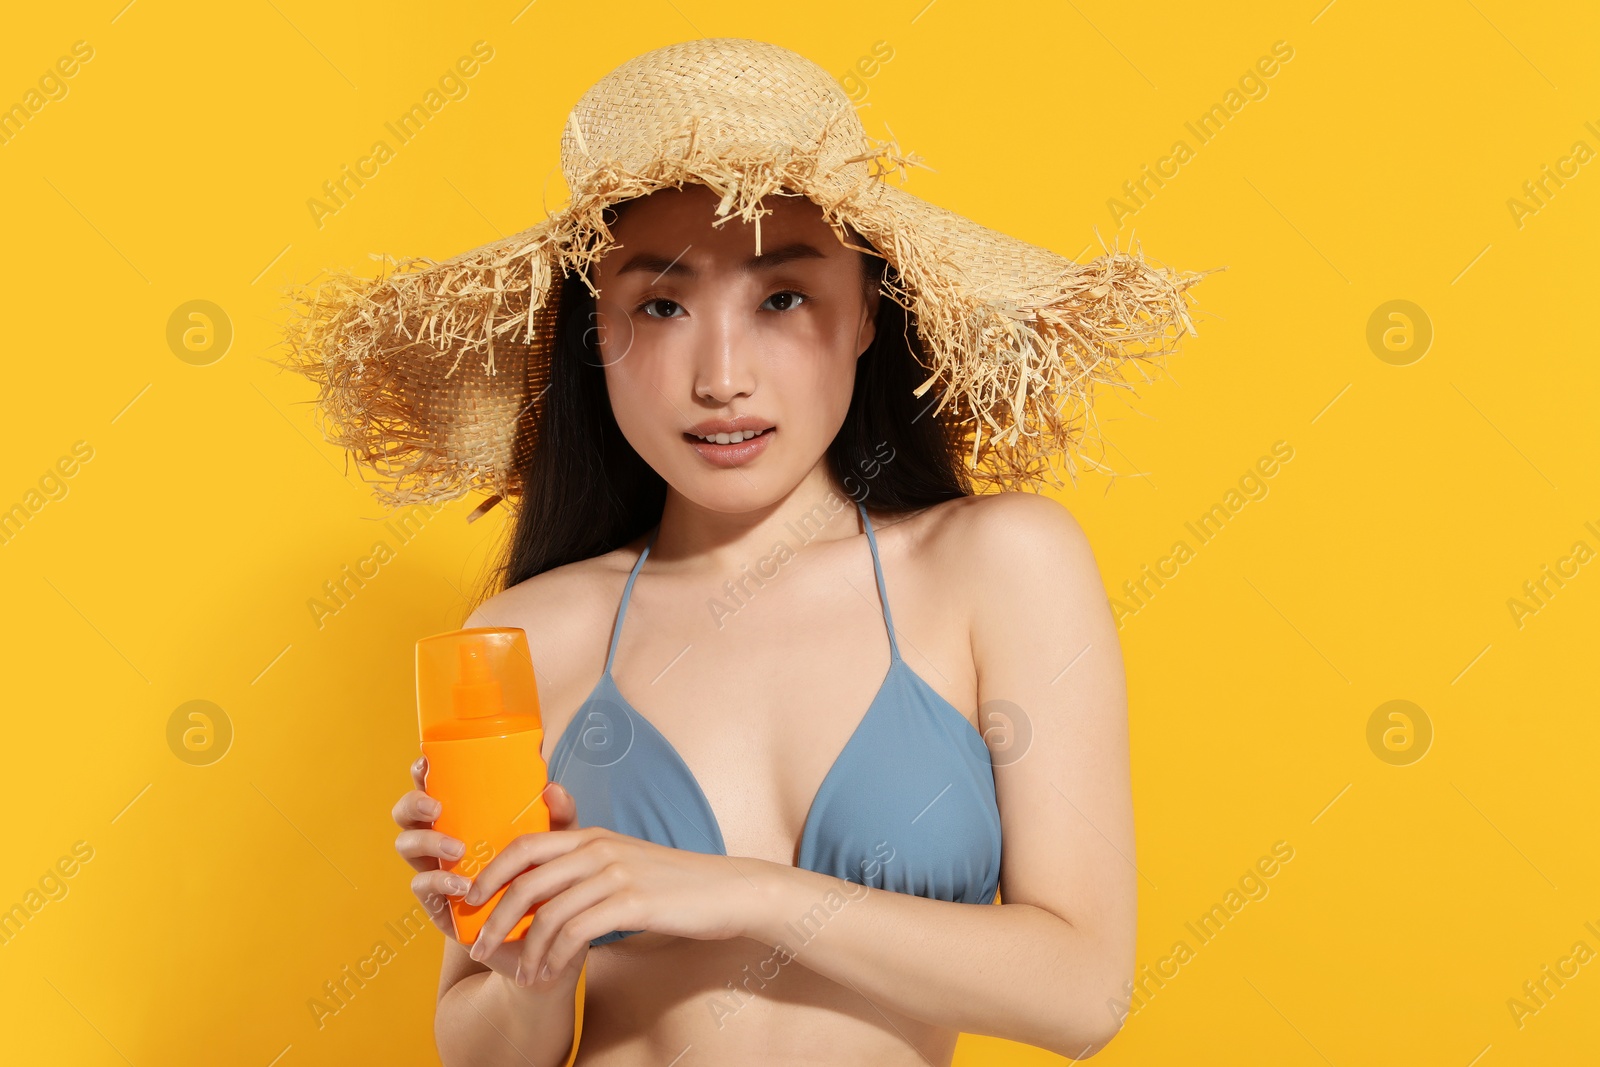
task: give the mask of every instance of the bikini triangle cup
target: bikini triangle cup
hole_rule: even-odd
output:
[[[873,887],[951,901],[991,903],[997,893],[1001,853],[1001,826],[988,747],[969,720],[927,684],[899,655],[875,534],[865,508],[856,503],[868,539],[890,647],[889,664],[882,683],[813,797],[802,829],[797,866]],[[575,796],[580,826],[598,825],[674,848],[726,856],[720,823],[696,777],[673,744],[618,690],[612,669],[632,589],[660,529],[656,529],[633,566],[622,593],[602,675],[557,740],[550,759],[550,776]],[[596,947],[639,931],[612,931],[590,941]]]

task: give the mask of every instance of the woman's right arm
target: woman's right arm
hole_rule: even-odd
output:
[[[392,815],[402,829],[396,840],[396,850],[417,872],[410,885],[435,924],[446,935],[435,1021],[435,1037],[442,1064],[492,1067],[503,1064],[519,1067],[561,1067],[571,1061],[576,1031],[577,991],[583,967],[570,968],[557,986],[538,992],[516,986],[514,978],[523,943],[511,940],[499,946],[484,964],[470,959],[467,948],[456,940],[447,897],[462,895],[471,885],[465,878],[440,869],[440,860],[460,858],[465,846],[456,839],[431,828],[440,811],[437,801],[423,790],[427,762],[421,758],[412,765],[413,789],[398,800]],[[565,829],[576,814],[570,796],[558,787],[545,795],[553,829]]]

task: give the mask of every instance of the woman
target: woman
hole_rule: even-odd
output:
[[[562,145],[573,204],[546,226],[426,270],[318,295],[297,345],[339,425],[330,435],[399,485],[394,503],[514,485],[519,506],[499,585],[464,625],[524,628],[539,676],[552,830],[520,837],[469,879],[439,869],[465,846],[430,827],[442,809],[424,790],[425,763],[392,811],[416,892],[447,936],[436,1017],[439,1051],[447,1064],[950,1063],[959,1031],[1005,1037],[1082,1059],[1114,1037],[1133,966],[1136,892],[1123,668],[1112,618],[1085,535],[1061,505],[1026,492],[973,493],[973,480],[1029,485],[1044,447],[1073,440],[1062,406],[1125,359],[1164,351],[1169,326],[1189,327],[1180,293],[1199,276],[1169,277],[1122,253],[1082,267],[891,190],[857,155],[864,136],[840,89],[813,63],[765,43],[715,38],[663,48],[617,68],[578,103]],[[471,951],[451,936],[448,895],[476,904],[506,888]],[[518,364],[517,337],[546,345],[548,385]],[[693,117],[681,142],[661,135],[677,107]],[[538,903],[525,941],[502,939]],[[819,122],[817,99],[841,104]]]
[[[808,1062],[949,1063],[959,1030],[1005,1036],[1081,1059],[1116,1031],[1106,1007],[1132,975],[1135,890],[1124,687],[1114,624],[1086,540],[1064,508],[1034,494],[963,495],[952,450],[922,437],[910,388],[860,397],[856,382],[914,377],[902,334],[879,335],[876,260],[842,246],[809,200],[782,198],[764,221],[764,252],[750,268],[750,226],[711,227],[715,195],[698,185],[631,201],[599,270],[598,355],[616,426],[667,487],[650,554],[623,613],[617,605],[646,539],[520,580],[519,552],[511,552],[510,588],[482,604],[465,625],[523,627],[539,670],[547,762],[595,689],[617,614],[626,619],[610,669],[618,687],[683,757],[715,812],[728,855],[674,849],[594,825],[523,838],[479,873],[469,904],[512,882],[472,951],[447,941],[438,1037],[447,1062],[547,1062],[561,1062],[579,968],[589,962],[582,1063],[664,1063],[691,1046],[697,1062],[754,1063],[779,1047]],[[900,653],[975,738],[989,726],[996,746],[1016,745],[1019,723],[983,722],[979,705],[1003,700],[1025,710],[1029,744],[992,771],[1004,847],[999,908],[864,889],[799,948],[786,926],[841,889],[833,877],[794,866],[813,798],[880,687],[890,652],[869,546],[854,509],[828,500],[868,504]],[[400,853],[423,869],[412,885],[421,897],[461,894],[435,865],[461,843],[431,830],[427,794],[415,789],[399,801]],[[829,447],[854,414],[861,439],[896,437],[872,474],[830,466]],[[987,858],[981,838],[930,858],[897,842],[891,826],[887,866]],[[545,795],[560,828],[586,824],[581,805],[556,784]],[[736,601],[725,587],[799,539],[807,538]],[[907,775],[932,825],[949,784]],[[720,420],[761,432],[741,444],[705,444],[698,438]],[[499,941],[520,916],[544,899],[525,943]],[[970,812],[955,811],[942,825],[982,832]],[[642,933],[591,949],[590,940],[618,929]],[[862,361],[898,359],[894,373],[875,375]],[[524,524],[513,546],[540,534]],[[944,746],[959,744],[952,715]]]

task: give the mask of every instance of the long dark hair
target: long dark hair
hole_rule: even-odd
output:
[[[628,443],[613,417],[598,349],[593,342],[594,296],[578,275],[561,276],[546,388],[539,413],[537,439],[518,467],[521,494],[512,531],[492,579],[495,593],[557,566],[601,555],[635,539],[662,519],[666,482]],[[827,451],[830,472],[853,500],[871,499],[874,510],[896,512],[916,509],[973,493],[958,429],[945,412],[935,415],[932,391],[917,399],[912,392],[928,375],[913,316],[887,295],[880,297],[874,342],[856,363],[854,390],[846,418]],[[864,288],[898,280],[886,260],[862,252]],[[853,243],[872,247],[852,230]]]

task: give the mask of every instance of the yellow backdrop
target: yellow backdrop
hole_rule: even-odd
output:
[[[505,525],[503,508],[468,527],[474,497],[410,518],[386,514],[311,423],[309,383],[274,369],[279,286],[380,252],[445,256],[525,227],[564,197],[555,148],[567,108],[599,75],[648,48],[704,34],[768,38],[815,58],[863,102],[867,128],[925,156],[911,188],[931,200],[1071,256],[1138,237],[1154,258],[1187,269],[1227,266],[1196,289],[1200,332],[1157,382],[1103,399],[1106,461],[1124,476],[1086,475],[1062,498],[1089,531],[1119,616],[1129,678],[1138,832],[1140,985],[1103,1063],[1540,1065],[1589,1062],[1600,1038],[1600,906],[1595,649],[1600,623],[1595,251],[1600,229],[1600,18],[1589,4],[1331,2],[1238,5],[1070,3],[524,3],[100,3],[8,10],[0,50],[0,189],[5,209],[0,575],[7,610],[4,798],[11,828],[0,880],[0,999],[7,1063],[433,1064],[430,1019],[442,939],[404,927],[414,905],[388,813],[417,750],[411,655],[417,637],[455,627]],[[1043,1064],[1057,1057],[995,1039],[963,1037],[958,1064]],[[335,601],[325,589],[359,567],[371,577]]]

